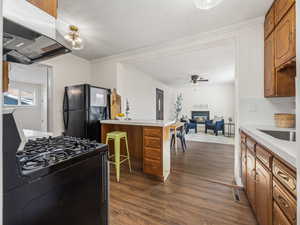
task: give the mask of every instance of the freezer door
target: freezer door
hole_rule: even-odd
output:
[[[107,99],[108,91],[105,89],[93,87],[91,87],[90,90],[90,107],[106,107],[107,105]]]
[[[68,111],[68,121],[65,133],[68,136],[78,137],[82,138],[86,138],[87,136],[87,117],[86,119],[88,112],[85,110],[74,110],[72,111]]]
[[[80,85],[76,86],[71,86],[66,88],[67,92],[66,94],[68,111],[83,109],[87,108],[86,107],[86,85]]]

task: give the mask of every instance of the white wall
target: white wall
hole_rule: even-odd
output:
[[[117,88],[117,75],[118,63],[114,62],[110,62],[102,63],[92,62],[91,66],[91,70],[92,76],[91,81],[95,86],[113,89],[113,88]]]
[[[191,111],[210,111],[210,118],[212,119],[216,116],[223,116],[226,122],[229,117],[234,118],[235,114],[235,100],[234,96],[235,92],[233,82],[228,84],[200,84],[199,86],[193,87],[193,86],[176,89],[176,93],[183,93],[183,109],[182,113],[190,118],[191,116]]]
[[[42,63],[52,67],[53,78],[52,82],[53,88],[53,105],[52,110],[53,122],[53,126],[51,131],[55,135],[60,135],[64,131],[62,109],[64,91],[64,87],[67,86],[88,83],[90,83],[91,77],[91,66],[90,62],[86,60],[68,53],[67,55],[63,55],[44,62]]]
[[[122,111],[125,111],[125,107],[126,99],[127,98],[130,104],[130,117],[133,119],[156,119],[156,87],[164,91],[164,119],[166,120],[173,119],[174,115],[173,114],[174,94],[173,89],[162,83],[156,80],[150,76],[130,65],[118,63],[117,85],[117,89],[122,98]]]

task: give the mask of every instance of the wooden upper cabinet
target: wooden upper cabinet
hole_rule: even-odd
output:
[[[282,65],[290,60],[296,56],[296,44],[295,35],[296,37],[295,28],[295,4],[283,18],[275,29],[275,67],[278,67]]]
[[[3,77],[2,82],[2,90],[3,92],[7,92],[9,87],[9,63],[5,61],[2,66],[3,67],[2,74],[3,72],[2,77]]]
[[[276,0],[276,2],[274,4],[274,10],[275,20],[275,24],[278,24],[280,21],[288,11],[295,2],[295,0]]]
[[[247,158],[247,172],[246,187],[246,191],[248,199],[254,211],[256,211],[256,207],[255,198],[256,200],[255,193],[255,185],[256,187],[255,181],[256,177],[255,164],[255,157],[252,152],[247,149],[247,154],[246,152]]]
[[[44,11],[54,17],[57,18],[57,14],[58,0],[27,0],[27,1]]]
[[[275,87],[276,84],[275,79],[275,73],[274,54],[274,33],[271,33],[271,34],[265,41],[264,64],[265,62],[264,69],[264,91],[265,97],[272,97],[276,96]]]
[[[256,198],[255,199],[256,213],[257,219],[260,225],[272,225],[272,173],[267,169],[266,169],[260,161],[256,160],[256,185],[255,190],[256,190],[255,194]]]
[[[265,32],[264,33],[266,39],[273,30],[275,26],[275,20],[274,7],[272,6],[270,10],[268,12],[265,18],[264,29]]]

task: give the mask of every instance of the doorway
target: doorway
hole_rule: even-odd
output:
[[[157,88],[156,91],[156,120],[164,120],[164,91],[160,89]]]

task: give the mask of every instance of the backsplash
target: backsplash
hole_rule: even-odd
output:
[[[295,97],[290,97],[286,98],[246,98],[240,99],[239,107],[240,109],[240,118],[241,124],[252,124],[271,125],[275,125],[274,118],[274,113],[295,113],[296,106],[295,101]]]

